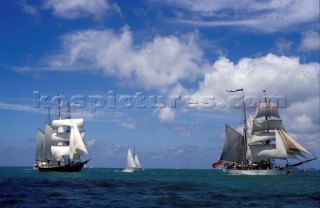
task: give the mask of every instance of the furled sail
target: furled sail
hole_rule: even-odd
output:
[[[275,117],[280,118],[278,110],[277,105],[276,103],[262,103],[258,104],[254,118],[254,119],[262,117]]]
[[[242,135],[238,132],[232,128],[230,126],[226,125],[225,133],[225,137],[223,150],[221,155],[220,160],[235,162],[238,162],[245,161],[244,139]]]
[[[44,161],[46,159],[45,154],[45,134],[39,129],[37,130],[37,134],[36,151],[36,160],[39,161]]]
[[[63,119],[61,120],[53,120],[52,122],[52,126],[55,127],[68,126],[72,127],[74,122],[75,124],[78,128],[83,128],[83,119]]]

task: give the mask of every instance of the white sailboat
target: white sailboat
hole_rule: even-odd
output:
[[[59,108],[59,120],[53,120],[51,125],[46,122],[45,133],[39,129],[37,131],[36,156],[36,163],[34,166],[34,168],[41,172],[46,171],[69,172],[79,172],[82,168],[89,160],[83,162],[80,158],[88,153],[84,142],[84,136],[85,132],[83,129],[83,119],[71,119],[69,115],[67,119],[61,119],[60,112]],[[50,121],[50,115],[49,117],[49,123]],[[68,115],[70,112],[69,108]]]
[[[231,127],[226,124],[225,133],[225,137],[223,150],[219,160],[212,165],[214,169],[224,163],[223,171],[228,174],[245,175],[273,175],[286,174],[290,173],[290,168],[317,159],[317,158],[291,137],[289,135],[286,131],[280,117],[276,103],[270,103],[266,102],[257,105],[256,112],[254,117],[250,116],[250,128],[247,127],[246,113],[245,108],[245,103],[243,102],[243,135]],[[274,164],[274,160],[282,160],[287,162],[284,166]],[[294,164],[289,164],[287,160],[299,160],[299,162]],[[309,159],[305,155],[311,155],[315,158]],[[229,92],[243,91],[243,88],[235,91],[231,91]],[[298,158],[303,158],[306,160],[302,161]],[[243,94],[243,99],[244,101],[244,92]]]
[[[127,163],[126,168],[123,169],[123,172],[133,172],[141,170],[141,167],[139,159],[137,154],[135,153],[134,149],[129,147],[128,150],[127,159]]]

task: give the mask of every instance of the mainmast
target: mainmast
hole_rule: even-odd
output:
[[[57,94],[58,98],[58,119],[61,120],[61,116],[60,103],[60,99],[59,94]]]
[[[245,101],[244,97],[245,98],[244,94],[244,90],[242,88],[243,94],[243,113],[244,119],[243,117],[244,126],[243,131],[244,135],[245,151],[247,150],[247,131],[248,127],[247,126],[246,111]]]
[[[50,126],[51,122],[50,111],[50,106],[48,109],[48,123]]]
[[[267,105],[267,99],[266,90],[263,90],[264,94],[264,97],[265,105]],[[269,157],[268,162],[268,164],[271,169],[271,160]],[[269,139],[268,141],[267,139],[266,144],[269,145],[271,141]],[[265,119],[267,121],[268,121],[268,117],[266,114]],[[268,128],[266,132],[267,132],[268,134],[269,130]]]
[[[265,97],[264,95],[264,99],[267,106],[267,99],[266,90],[263,90]],[[266,114],[265,118],[266,122],[268,120],[268,116]],[[267,140],[266,143],[268,146],[270,142],[270,140]],[[267,132],[269,132],[269,129],[267,129]],[[271,107],[271,106],[270,105],[270,107]]]

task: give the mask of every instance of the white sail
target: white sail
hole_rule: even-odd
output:
[[[77,123],[73,123],[73,126],[71,126],[70,131],[70,138],[69,142],[70,150],[69,156],[72,160],[75,156],[76,155],[82,155],[87,154],[87,150],[83,141],[83,139],[76,124]]]
[[[72,126],[70,129],[70,133],[69,148],[70,146],[69,158],[72,159],[74,158],[74,154],[76,154],[76,151],[74,143],[75,143],[74,140],[74,129]]]
[[[45,134],[39,129],[37,130],[37,134],[36,151],[36,160],[39,161],[44,161],[46,159],[45,156]]]
[[[282,121],[283,120],[253,120],[252,123],[252,133],[258,132],[261,131],[271,130],[278,129],[276,130],[284,129],[284,127]]]
[[[275,145],[250,145],[251,155],[247,155],[248,159],[254,162],[258,162],[262,160],[276,159],[280,159],[277,157],[277,153]],[[283,159],[287,159],[285,158],[280,158]]]
[[[61,120],[53,120],[52,122],[52,126],[54,127],[69,126],[71,127],[71,125],[72,127],[74,122],[78,128],[83,128],[83,119],[63,119]]]
[[[285,132],[286,131],[281,130],[281,132],[280,132],[287,146],[288,150],[292,150],[305,152],[306,153],[312,155],[312,154],[296,141]]]
[[[280,159],[287,159],[288,156],[287,153],[285,145],[284,145],[282,137],[280,135],[278,130],[275,130],[276,141],[277,157]]]
[[[69,141],[70,137],[70,132],[62,132],[60,133],[53,133],[52,136],[52,140],[54,144],[57,144],[59,142],[65,142]]]
[[[244,141],[243,136],[238,132],[232,128],[230,126],[226,125],[225,133],[225,137],[223,150],[221,155],[220,160],[236,162],[240,162],[245,160]]]
[[[258,104],[254,118],[254,119],[262,117],[275,117],[280,118],[278,110],[276,103],[261,103],[259,104]]]
[[[46,124],[45,133],[45,158],[48,160],[55,161],[55,159],[52,154],[51,150],[52,142],[52,133],[54,132],[53,128],[50,125]]]
[[[277,159],[288,159],[288,155],[284,144],[280,135],[277,130],[276,132],[275,130],[276,144],[267,145],[263,144],[253,145],[249,145],[250,151],[247,151],[247,157],[248,159],[253,161],[254,162],[258,162],[262,160]]]
[[[141,168],[140,162],[138,158],[138,156],[139,155],[135,154],[134,161],[137,168]]]
[[[52,136],[52,140],[58,142],[64,142],[69,141],[70,137],[70,132],[62,132],[60,133],[53,133]],[[83,141],[85,136],[85,131],[81,131],[80,134]]]
[[[75,122],[74,125],[74,141],[76,152],[77,154],[82,155],[87,154],[87,150],[83,141],[83,139],[77,126]]]
[[[134,162],[134,157],[133,156],[130,148],[128,149],[127,162],[127,168],[137,168],[136,165],[135,160]]]
[[[249,144],[253,144],[259,142],[270,141],[274,141],[275,139],[275,133],[273,132],[258,132],[256,133],[252,133],[249,139]]]
[[[51,148],[52,154],[56,161],[63,161],[63,156],[68,156],[70,153],[70,147],[68,146],[51,146]]]

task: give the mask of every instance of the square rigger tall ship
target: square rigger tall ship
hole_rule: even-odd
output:
[[[49,115],[49,123],[46,123],[45,128],[45,132],[38,128],[37,132],[36,155],[36,162],[34,168],[41,172],[49,171],[64,172],[79,172],[89,160],[82,161],[81,157],[88,153],[84,141],[85,131],[83,128],[84,118],[76,119],[70,119],[70,107],[68,111],[68,115],[66,119],[61,119],[60,112],[60,107],[59,109],[59,115],[57,120],[53,120],[50,125],[50,112]]]
[[[250,116],[250,127],[247,127],[246,111],[243,92],[243,132],[239,132],[226,124],[225,131],[225,136],[223,149],[220,158],[216,163],[212,164],[214,169],[223,164],[223,172],[228,174],[247,175],[268,175],[289,174],[291,168],[316,159],[318,159],[288,134],[280,117],[277,105],[276,103],[267,102],[266,97],[265,102],[257,104],[255,116]],[[285,161],[285,165],[276,164],[276,161],[281,161]],[[231,92],[243,91],[244,89],[239,89]],[[289,161],[297,161],[290,164]],[[313,158],[309,159],[311,155]]]

